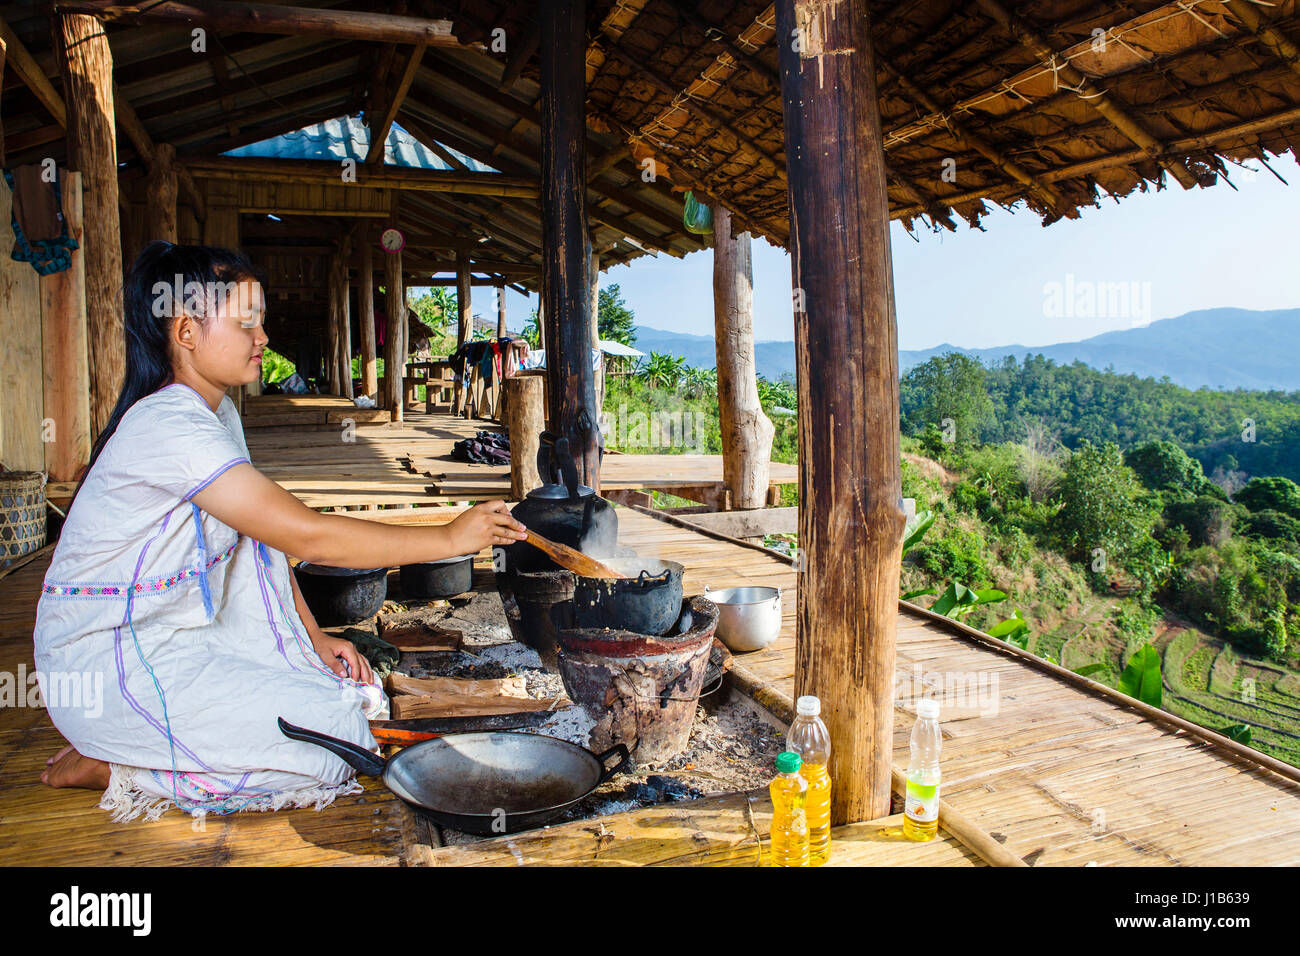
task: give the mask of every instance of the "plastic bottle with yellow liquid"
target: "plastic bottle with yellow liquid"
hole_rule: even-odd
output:
[[[796,702],[796,718],[787,732],[787,747],[791,751],[799,754],[801,759],[800,774],[807,783],[806,811],[810,849],[810,866],[820,866],[829,859],[831,832],[831,783],[828,770],[831,748],[829,731],[820,717],[820,699],[810,695],[799,697]]]
[[[777,775],[772,781],[769,788],[774,810],[770,830],[771,866],[809,866],[808,828],[805,809],[807,785],[801,775],[799,754],[787,751],[777,755],[776,762]]]
[[[938,719],[940,710],[938,701],[924,698],[917,703],[917,719],[913,726],[910,741],[910,759],[907,774],[904,831],[904,836],[917,841],[929,841],[937,834],[940,785],[941,777],[939,763],[941,737]]]

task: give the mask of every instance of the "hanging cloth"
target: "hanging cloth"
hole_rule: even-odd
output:
[[[11,223],[16,239],[10,258],[29,262],[40,275],[49,275],[71,268],[71,252],[79,248],[77,241],[69,235],[62,209],[61,173],[57,170],[53,183],[43,179],[44,167],[36,164],[3,170],[5,180],[13,194]]]

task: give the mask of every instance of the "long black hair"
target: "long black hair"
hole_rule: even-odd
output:
[[[260,274],[247,257],[238,251],[215,247],[195,245],[180,245],[159,240],[151,242],[141,251],[125,280],[124,292],[125,372],[121,393],[113,410],[94,445],[87,470],[92,467],[128,409],[139,400],[168,384],[174,375],[169,341],[172,323],[182,310],[184,295],[176,295],[194,282],[206,289],[212,284],[250,279],[261,281]],[[164,286],[168,291],[159,295]]]

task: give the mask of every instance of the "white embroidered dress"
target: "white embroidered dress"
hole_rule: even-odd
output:
[[[80,753],[112,764],[112,781],[101,805],[121,820],[144,814],[153,819],[172,803],[197,813],[329,804],[336,795],[360,789],[344,761],[319,747],[284,738],[276,718],[374,748],[366,717],[384,703],[378,687],[336,677],[318,658],[295,607],[286,555],[239,533],[198,508],[190,499],[229,468],[249,459],[237,411],[226,397],[215,414],[189,386],[174,384],[143,398],[128,410],[85,480],[61,532],[39,603],[35,631],[35,660],[46,705],[57,728]]]

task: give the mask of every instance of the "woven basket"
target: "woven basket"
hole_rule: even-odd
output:
[[[6,567],[19,558],[43,547],[46,541],[46,518],[45,475],[39,472],[24,472],[2,471],[0,475],[0,568]]]

